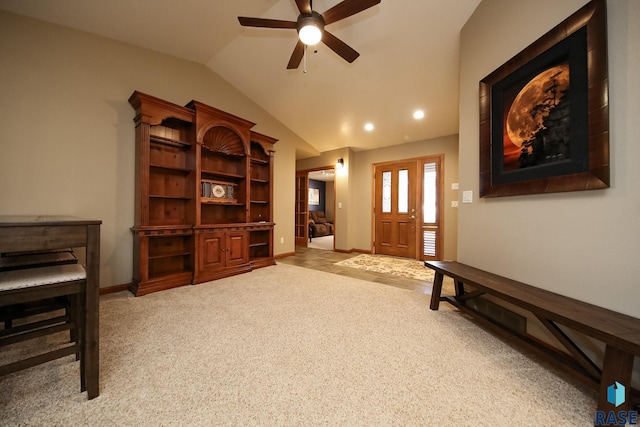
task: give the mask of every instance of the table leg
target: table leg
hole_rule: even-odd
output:
[[[85,329],[84,350],[85,359],[84,368],[87,394],[89,399],[93,399],[99,395],[99,270],[100,248],[100,228],[96,225],[89,225],[87,231],[86,262],[87,275],[86,284],[85,317],[86,327]]]

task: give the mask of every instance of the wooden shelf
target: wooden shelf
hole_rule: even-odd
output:
[[[201,204],[212,205],[236,206],[246,206],[244,205],[246,204],[237,202],[229,201],[224,201],[213,199],[201,199]]]
[[[183,148],[187,148],[191,146],[191,144],[187,142],[156,136],[151,134],[150,138],[150,142],[156,143],[169,146]]]
[[[152,168],[164,170],[171,172],[183,173],[187,174],[189,173],[193,171],[190,169],[178,167],[169,166],[156,164],[150,164],[151,169]]]
[[[240,179],[245,179],[247,175],[242,175],[234,173],[219,171],[201,170],[201,174],[204,175],[222,177]]]
[[[149,256],[149,260],[159,259],[166,258],[175,257],[190,256],[193,254],[186,252],[182,252],[180,253],[171,253],[160,255]]]
[[[149,195],[150,198],[163,199],[182,200],[189,200],[193,199],[191,197],[177,196],[156,195],[155,195]]]

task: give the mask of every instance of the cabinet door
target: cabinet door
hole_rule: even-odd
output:
[[[244,231],[238,231],[236,232],[228,232],[226,242],[226,252],[227,260],[226,265],[229,266],[244,264],[248,262],[248,233]]]
[[[200,235],[199,240],[198,266],[200,271],[206,270],[223,268],[226,264],[226,244],[225,233],[204,233]]]

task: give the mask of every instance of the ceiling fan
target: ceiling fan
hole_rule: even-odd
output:
[[[286,69],[297,69],[301,62],[307,45],[314,45],[321,41],[337,54],[351,64],[360,54],[326,30],[325,26],[356,14],[380,3],[382,0],[345,0],[321,14],[313,10],[311,0],[295,0],[300,13],[296,21],[288,21],[262,18],[238,17],[241,26],[288,29],[294,29],[298,31],[299,38]]]

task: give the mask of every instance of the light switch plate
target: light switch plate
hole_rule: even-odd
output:
[[[473,191],[471,190],[465,190],[467,191],[463,191],[463,198],[462,202],[465,203],[472,203],[473,201]]]
[[[451,189],[454,190],[458,190],[459,188],[459,183],[456,182],[451,184]]]

